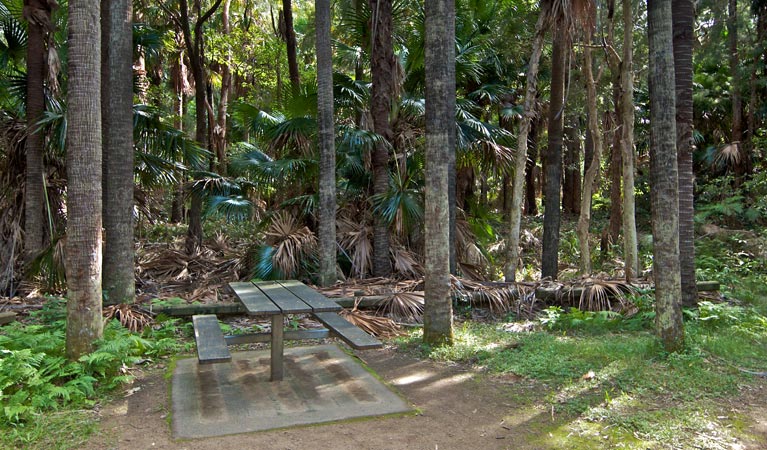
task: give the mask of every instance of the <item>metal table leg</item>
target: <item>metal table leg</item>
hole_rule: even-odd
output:
[[[281,381],[283,378],[283,338],[284,314],[272,315],[271,364],[271,381]]]

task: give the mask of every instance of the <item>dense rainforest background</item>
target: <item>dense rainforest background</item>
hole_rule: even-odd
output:
[[[491,317],[542,318],[551,326],[568,308],[647,318],[666,352],[685,350],[683,318],[700,318],[699,304],[709,312],[727,298],[746,302],[756,318],[765,313],[767,187],[764,154],[767,143],[767,2],[763,0],[632,1],[628,0],[458,0],[454,3],[406,0],[340,0],[330,3],[299,0],[0,0],[0,290],[8,305],[54,304],[53,296],[66,294],[66,357],[75,360],[94,351],[104,334],[103,313],[137,329],[149,322],[148,305],[224,302],[231,298],[225,283],[245,279],[300,279],[326,289],[327,295],[385,295],[377,313],[397,322],[423,322],[424,343],[454,343],[453,314],[466,304],[484,308]],[[724,296],[701,284],[703,280],[719,282]],[[11,422],[24,412],[5,412]]]

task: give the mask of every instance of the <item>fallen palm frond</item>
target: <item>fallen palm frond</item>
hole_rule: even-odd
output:
[[[408,278],[419,278],[423,276],[423,270],[421,266],[417,261],[417,256],[412,252],[400,246],[393,246],[391,250],[394,262],[394,272],[403,277]]]
[[[486,304],[492,314],[501,314],[509,311],[511,304],[517,297],[517,290],[515,286],[511,285],[503,287],[492,286],[488,286],[479,282],[467,279],[460,279],[456,277],[451,277],[451,288],[454,294],[459,298],[463,298],[467,300],[473,305]]]
[[[114,319],[118,320],[123,326],[133,332],[141,332],[144,328],[146,326],[154,322],[150,314],[140,309],[136,305],[122,304],[112,305],[104,308],[103,313],[105,320]]]
[[[391,319],[387,317],[383,317],[358,310],[356,305],[351,309],[345,309],[339,313],[343,317],[348,321],[368,333],[380,337],[390,337],[395,336],[400,332],[400,327]]]
[[[379,305],[378,313],[391,317],[400,322],[406,322],[421,323],[424,305],[424,292],[397,292],[390,297],[380,302]]]
[[[578,307],[580,310],[593,311],[608,311],[613,310],[613,301],[617,301],[620,309],[626,308],[630,302],[626,297],[627,293],[635,292],[637,290],[630,284],[615,280],[606,280],[587,278],[581,282],[582,291],[579,298]]]

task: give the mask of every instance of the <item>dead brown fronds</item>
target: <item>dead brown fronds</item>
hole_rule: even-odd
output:
[[[153,319],[150,314],[140,309],[137,305],[123,304],[116,305],[112,305],[104,308],[103,313],[105,320],[114,319],[118,320],[123,326],[133,332],[139,332],[143,331],[144,327],[153,323]]]
[[[270,226],[266,229],[266,242],[275,249],[272,261],[275,268],[286,278],[295,277],[301,266],[302,261],[315,251],[317,244],[316,236],[308,227],[300,223],[292,216],[284,211],[273,216]]]
[[[372,265],[373,244],[372,241],[372,227],[367,225],[368,221],[360,217],[355,218],[345,216],[353,213],[346,211],[338,219],[337,225],[338,241],[340,246],[347,255],[351,263],[351,276],[361,278],[367,275],[371,269]]]
[[[456,296],[468,300],[473,306],[482,305],[486,305],[492,314],[497,315],[509,311],[511,305],[517,296],[517,291],[514,285],[502,286],[489,286],[473,280],[451,277],[452,290]]]
[[[417,260],[417,255],[401,246],[392,246],[391,252],[394,260],[394,272],[403,277],[409,279],[422,277],[424,274],[423,269]]]
[[[621,281],[587,278],[573,287],[581,287],[578,305],[579,310],[592,311],[606,311],[613,310],[613,308],[622,309],[626,308],[631,302],[626,298],[626,294],[634,293],[636,290],[632,285]]]
[[[384,337],[392,337],[397,335],[401,328],[391,319],[387,317],[383,317],[368,313],[357,309],[357,304],[351,309],[345,309],[339,313],[343,317],[348,321],[366,332],[375,336]]]
[[[423,318],[424,298],[424,294],[421,290],[416,292],[396,292],[390,297],[380,302],[379,305],[378,313],[391,317],[399,322],[418,323],[422,322]]]

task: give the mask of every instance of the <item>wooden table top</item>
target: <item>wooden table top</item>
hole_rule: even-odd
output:
[[[296,280],[282,280],[280,281],[246,282],[229,283],[237,297],[245,307],[249,315],[272,315],[339,311],[343,308],[320,293],[301,282]]]

